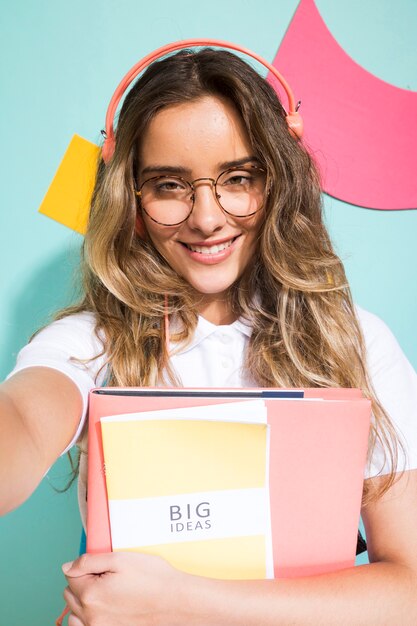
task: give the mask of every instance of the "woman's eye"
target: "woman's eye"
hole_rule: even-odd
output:
[[[227,184],[228,185],[237,185],[235,186],[249,185],[252,179],[251,175],[249,173],[245,172],[246,173],[236,173],[232,175],[229,175],[226,180],[222,182],[223,185]]]
[[[185,184],[180,181],[176,180],[168,179],[163,180],[155,181],[155,191],[160,193],[167,192],[181,192],[186,190]]]

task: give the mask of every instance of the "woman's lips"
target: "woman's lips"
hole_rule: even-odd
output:
[[[188,244],[181,242],[188,255],[194,260],[200,263],[207,265],[219,263],[229,257],[232,253],[236,245],[236,242],[240,235],[233,238],[224,240],[218,240],[215,242],[210,242],[210,245],[204,244]],[[195,250],[189,249],[191,245]]]

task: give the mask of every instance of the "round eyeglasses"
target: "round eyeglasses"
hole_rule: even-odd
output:
[[[194,208],[195,196],[195,182],[208,181],[212,186],[217,203],[224,212],[234,217],[246,218],[252,216],[262,208],[264,202],[266,182],[266,170],[256,166],[246,166],[237,168],[231,168],[223,172],[215,179],[206,177],[196,179],[190,182],[179,176],[163,175],[155,176],[143,182],[136,194],[140,199],[141,207],[154,222],[166,226],[176,226],[187,220]]]

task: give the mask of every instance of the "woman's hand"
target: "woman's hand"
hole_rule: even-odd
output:
[[[69,584],[63,593],[71,614],[68,621],[68,626],[174,626],[194,623],[189,599],[194,577],[177,570],[160,557],[132,552],[116,552],[116,553],[92,555],[85,554],[72,563],[63,565],[63,570]]]

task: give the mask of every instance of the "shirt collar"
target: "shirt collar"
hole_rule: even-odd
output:
[[[249,338],[252,333],[252,328],[249,322],[243,318],[238,318],[236,321],[229,325],[217,325],[212,323],[200,316],[198,316],[198,322],[193,337],[188,345],[182,349],[178,343],[170,343],[174,355],[178,355],[183,354],[193,349],[204,340],[217,331],[224,329],[228,329],[233,328]],[[176,328],[175,322],[172,322],[172,329]]]

